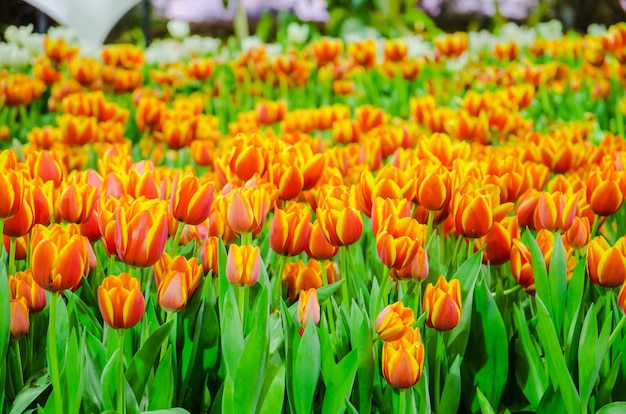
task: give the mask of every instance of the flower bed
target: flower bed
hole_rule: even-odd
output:
[[[423,39],[411,38],[354,41],[318,37],[301,48],[256,44],[241,51],[199,37],[165,43],[147,50],[131,45],[106,45],[96,57],[87,56],[62,36],[41,37],[41,52],[27,29],[11,33],[15,58],[0,75],[0,184],[3,245],[0,274],[0,380],[0,406],[7,412],[260,412],[264,413],[357,412],[607,412],[624,409],[626,371],[624,347],[626,256],[624,101],[626,24],[582,36],[547,36],[545,31],[509,30],[510,38],[458,33]]]

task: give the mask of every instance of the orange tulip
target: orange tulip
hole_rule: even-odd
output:
[[[535,210],[534,223],[536,229],[545,229],[551,231],[556,231],[565,232],[571,227],[577,214],[578,204],[578,197],[569,197],[563,194],[559,190],[553,193],[543,192],[540,196]]]
[[[404,198],[402,199],[390,199],[392,198],[385,199],[378,197],[373,200],[371,212],[371,224],[374,235],[378,234],[380,228],[385,220],[389,217],[394,216],[398,218],[410,217],[412,205],[410,201]]]
[[[154,266],[154,274],[158,288],[157,293],[157,301],[161,307],[170,311],[180,311],[185,307],[189,299],[195,291],[202,272],[202,268],[198,263],[197,257],[188,260],[182,256],[171,257],[165,252]]]
[[[317,67],[319,68],[328,63],[333,62],[336,60],[343,50],[343,43],[340,39],[328,38],[323,38],[311,44],[312,45],[313,52],[317,62]]]
[[[273,251],[281,255],[292,256],[296,256],[303,252],[309,239],[310,225],[311,216],[308,210],[304,204],[296,203],[289,203],[285,209],[275,209],[274,216],[270,228],[270,246]]]
[[[400,340],[412,327],[413,323],[415,322],[413,310],[410,308],[406,308],[403,303],[399,301],[393,304],[386,306],[378,315],[375,322],[375,328],[376,332],[383,341],[387,342]]]
[[[35,223],[35,218],[33,208],[33,199],[30,185],[27,185],[24,189],[23,200],[16,214],[4,221],[3,234],[10,237],[20,237],[24,236],[30,232]]]
[[[569,245],[573,248],[581,249],[587,245],[589,241],[590,233],[590,225],[589,221],[587,217],[575,217],[571,227],[565,234],[566,240]]]
[[[524,291],[532,295],[535,295],[535,284],[530,251],[519,239],[513,239],[510,254],[511,273],[516,282],[523,287]]]
[[[510,253],[512,245],[512,239],[519,239],[519,231],[518,218],[515,216],[511,218],[507,218],[501,222],[495,222],[489,232],[484,236],[475,240],[475,249],[478,250],[485,246],[485,250],[483,254],[483,263],[487,264],[498,265],[505,263],[510,260]]]
[[[232,284],[240,286],[253,286],[258,280],[260,272],[260,265],[261,259],[260,254],[260,250],[258,246],[245,245],[241,246],[235,245],[231,245],[228,252],[226,267],[226,275],[228,279]]]
[[[428,314],[426,320],[426,324],[430,327],[440,331],[450,330],[456,327],[460,320],[461,316],[461,298],[460,283],[458,279],[454,279],[449,282],[442,276],[440,276],[435,286],[429,283],[426,288],[424,294],[423,308]]]
[[[397,388],[410,388],[418,382],[421,376],[424,362],[424,347],[421,341],[419,331],[412,328],[398,341],[384,342],[382,350],[382,372],[385,379],[390,386]]]
[[[78,286],[82,277],[87,275],[89,268],[89,260],[87,246],[88,242],[86,238],[79,234],[72,234],[67,230],[56,224],[46,227],[38,223],[33,229],[31,235],[31,267],[34,279],[38,285],[49,291],[56,292],[74,288]]]
[[[95,187],[89,184],[85,183],[74,182],[69,184],[62,192],[59,202],[59,211],[63,220],[72,223],[85,223],[92,217],[96,201],[99,196],[99,190]]]
[[[245,181],[249,180],[256,174],[263,175],[267,167],[267,161],[268,155],[267,151],[264,147],[260,137],[254,134],[249,137],[243,134],[239,134],[235,139],[232,149],[229,155],[229,165],[230,169],[240,180]]]
[[[301,259],[296,262],[286,262],[284,269],[282,279],[283,284],[287,283],[288,296],[292,301],[295,300],[300,292],[310,289],[317,289],[324,286],[323,279],[323,265],[326,273],[328,283],[330,284],[335,282],[337,278],[334,262],[327,260],[323,262],[314,259],[310,259],[306,265]]]
[[[605,287],[616,287],[622,285],[626,280],[626,258],[618,245],[611,247],[604,237],[598,236],[590,241],[588,245],[587,258],[587,266],[591,283]]]
[[[420,205],[430,211],[437,211],[446,208],[449,203],[451,196],[451,180],[450,175],[445,168],[439,168],[441,169],[426,174],[419,184],[417,192],[417,200]]]
[[[470,191],[463,194],[457,193],[453,205],[453,213],[456,232],[460,235],[469,238],[479,238],[487,234],[490,230],[493,224],[493,213],[490,199],[488,195]]]
[[[14,255],[15,260],[23,260],[27,257],[28,241],[28,235],[23,236],[15,238],[15,257]],[[12,238],[6,235],[2,235],[2,241],[6,252],[10,252],[10,243]]]
[[[214,183],[211,181],[203,181],[192,175],[186,175],[182,178],[176,175],[172,187],[172,191],[170,199],[170,206],[171,212],[175,219],[181,222],[192,225],[197,225],[205,221],[208,217],[213,203],[214,189]]]
[[[141,289],[140,281],[127,273],[122,273],[118,276],[110,276],[106,277],[98,288],[97,294],[99,307],[104,320],[112,329],[128,329],[133,327],[140,321],[144,314],[145,310],[145,301]]]
[[[44,309],[47,302],[45,292],[45,290],[37,284],[33,278],[32,272],[31,268],[24,271],[19,271],[13,276],[9,276],[9,288],[11,293],[11,297],[16,298],[23,298],[30,312],[38,312]]]
[[[169,148],[177,150],[189,146],[194,138],[193,128],[193,124],[191,120],[183,120],[167,119],[163,122],[161,138],[167,144]]]
[[[322,229],[319,221],[315,221],[310,228],[308,242],[305,246],[306,253],[311,258],[319,260],[324,260],[333,258],[338,253],[338,248],[329,243]]]
[[[230,204],[228,212],[228,225],[234,231],[241,234],[249,232],[258,233],[262,230],[270,204],[269,193],[262,188],[239,188],[232,191],[230,195]]]
[[[414,219],[410,217],[398,218],[391,216],[386,219],[376,235],[376,246],[379,257],[385,266],[398,270],[407,267],[412,261],[420,247],[424,247],[425,233],[425,228]]]
[[[302,173],[299,168],[292,163],[286,164],[278,162],[273,162],[269,169],[269,173],[270,179],[279,190],[279,197],[283,200],[290,200],[296,198],[303,189],[304,183],[304,178]]]
[[[212,276],[217,276],[219,268],[218,265],[219,245],[219,241],[218,236],[208,236],[202,245],[200,252],[202,265],[203,266],[204,274],[207,275],[212,271]]]
[[[168,235],[167,210],[166,204],[160,200],[148,200],[142,197],[127,204],[120,204],[115,213],[115,249],[119,258],[127,264],[142,267],[147,267],[156,263],[164,251]]]
[[[57,124],[59,125],[62,142],[68,145],[81,146],[93,142],[97,139],[97,119],[93,117],[77,116],[69,114],[63,114],[57,118]]]
[[[326,238],[330,244],[337,247],[350,245],[358,241],[362,233],[363,223],[360,212],[356,207],[356,199],[351,195],[346,187],[333,187],[321,201],[317,211],[318,220]]]
[[[45,182],[50,181],[54,182],[55,187],[59,185],[67,174],[65,167],[60,157],[58,152],[44,150],[40,152],[30,152],[26,154],[26,159],[25,163],[29,169],[31,178],[40,177]]]
[[[607,169],[605,171],[595,170],[590,173],[586,181],[586,191],[587,201],[592,211],[599,216],[609,216],[615,213],[622,205],[624,201],[623,189],[621,183],[623,180],[618,172]]]
[[[29,311],[25,301],[22,297],[18,299],[12,299],[10,302],[10,332],[11,338],[18,338],[27,334],[30,328]]]
[[[388,39],[385,43],[384,48],[384,52],[385,60],[396,62],[400,62],[406,57],[408,50],[407,42],[403,39]]]
[[[24,178],[22,174],[13,170],[5,169],[0,174],[0,192],[3,196],[3,201],[0,205],[0,218],[4,219],[15,215],[19,210],[23,201]]]
[[[429,274],[429,265],[427,251],[422,247],[420,247],[409,264],[405,267],[400,269],[391,269],[390,277],[397,279],[405,279],[412,278],[419,282],[425,280]]]
[[[53,39],[46,35],[44,37],[44,50],[47,57],[51,60],[57,63],[66,62],[70,61],[78,54],[79,50],[79,46],[68,46],[64,38]]]
[[[301,292],[299,296],[298,302],[297,315],[298,321],[302,327],[306,327],[310,319],[313,318],[315,325],[319,324],[320,316],[320,305],[319,303],[316,289],[312,288]]]
[[[626,312],[626,284],[623,284],[619,292],[619,294],[617,299],[617,303],[620,308],[625,314]]]

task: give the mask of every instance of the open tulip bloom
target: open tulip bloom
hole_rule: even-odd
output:
[[[230,42],[188,34],[189,26],[170,24],[171,38],[144,46],[115,43],[91,51],[63,27],[41,36],[28,28],[8,28],[0,45],[0,170],[0,412],[117,413],[358,413],[555,412],[607,414],[626,411],[626,140],[626,22],[566,36],[554,21],[528,28],[506,23],[498,33],[439,33],[430,25],[423,35],[388,38],[388,12],[380,13],[382,36],[350,33],[342,39],[321,36],[314,27],[279,19],[276,45],[251,36]],[[375,7],[372,1],[354,11],[354,17]],[[240,21],[246,10],[235,6]]]

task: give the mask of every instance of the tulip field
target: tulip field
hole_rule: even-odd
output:
[[[89,54],[67,36],[33,34],[29,28],[11,28],[4,37],[19,50],[29,50],[26,61],[0,62],[0,274],[0,412],[7,413],[546,413],[626,413],[626,130],[626,23],[581,34],[516,27],[514,36],[481,32],[348,40],[312,35],[300,44],[286,38],[282,44],[222,42],[203,49],[201,36],[163,41],[180,56],[174,61],[155,60],[152,47],[113,43]]]

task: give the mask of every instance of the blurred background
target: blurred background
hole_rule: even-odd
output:
[[[601,24],[607,26],[626,19],[626,0],[384,0],[270,0],[136,0],[135,5],[119,19],[106,38],[106,42],[134,41],[133,36],[137,36],[137,28],[142,28],[148,40],[167,36],[166,24],[169,20],[178,19],[190,22],[191,33],[223,38],[235,33],[233,23],[239,6],[248,18],[248,32],[265,34],[267,41],[273,41],[272,34],[276,26],[286,21],[307,22],[315,26],[322,34],[337,36],[361,30],[373,30],[384,36],[391,37],[440,29],[447,32],[485,29],[493,30],[510,21],[531,26],[541,22],[555,19],[560,20],[564,29],[585,32],[590,24]],[[23,0],[0,0],[0,34],[9,25],[20,25],[33,24],[36,30],[44,31],[46,27],[58,24],[53,19]],[[83,0],[61,0],[71,4]]]

